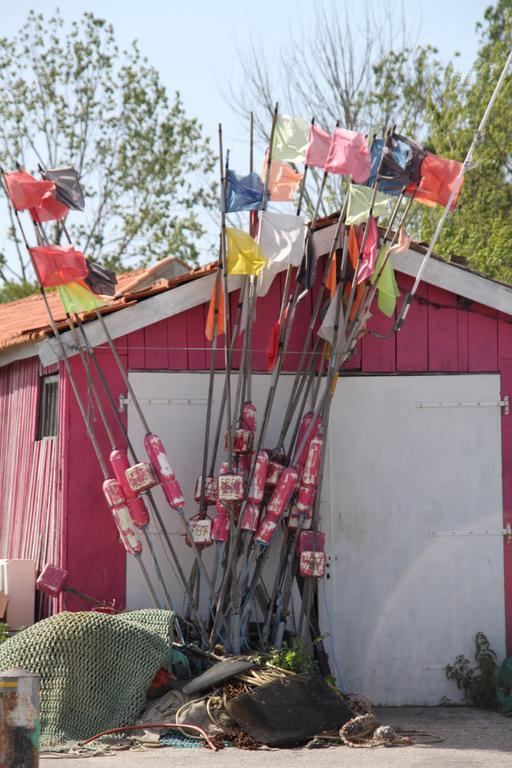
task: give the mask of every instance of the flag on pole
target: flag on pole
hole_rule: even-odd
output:
[[[318,335],[323,339],[329,343],[332,348],[333,344],[336,325],[340,325],[342,310],[342,305],[340,301],[340,310],[339,314],[337,313],[338,301],[338,292],[343,289],[341,284],[340,284],[331,298],[328,307],[318,331]],[[346,341],[345,335],[338,332],[337,346],[339,350]]]
[[[308,122],[302,118],[296,118],[284,115],[278,115],[276,120],[272,150],[272,159],[293,163],[296,162],[304,162],[306,155],[306,150],[308,142],[309,128]]]
[[[295,194],[298,185],[302,179],[303,174],[297,172],[289,165],[277,160],[272,160],[270,168],[268,191],[270,200],[274,202],[287,202],[292,200]],[[264,162],[261,175],[261,179],[265,179],[267,164],[265,160]]]
[[[388,258],[381,275],[377,282],[378,294],[378,307],[381,312],[390,318],[393,315],[396,307],[396,300],[400,294],[392,264],[390,259]],[[377,275],[389,249],[389,246],[383,246],[380,250],[375,271],[372,281],[373,283]]]
[[[66,217],[69,211],[68,207],[55,198],[54,192],[46,192],[38,206],[30,209],[30,212],[34,221],[40,223],[61,219]]]
[[[80,313],[90,311],[100,307],[105,306],[105,302],[100,299],[83,284],[76,282],[72,282],[65,285],[57,286],[57,290],[62,304],[66,313],[70,314],[75,313]]]
[[[325,165],[325,171],[333,174],[350,175],[355,183],[365,183],[370,176],[371,166],[371,157],[366,137],[362,134],[342,128],[335,128],[333,132],[330,146]]]
[[[382,179],[378,175],[378,171],[383,155],[384,140],[380,138],[374,138],[371,149],[372,163],[370,176],[366,182],[367,186],[372,187],[378,180],[378,188],[381,192],[393,195],[399,195],[405,183],[396,180]]]
[[[251,173],[245,176],[239,175],[232,170],[228,170],[226,176],[227,181],[226,190],[226,213],[248,210],[260,210],[263,206],[263,196],[264,186],[259,176],[255,173]]]
[[[426,153],[421,146],[409,138],[394,133],[384,139],[375,139],[371,147],[372,161],[371,173],[367,183],[370,187],[378,180],[378,188],[384,192],[398,195],[404,186],[419,182],[421,166]]]
[[[3,174],[10,199],[16,211],[25,210],[39,206],[45,194],[50,193],[55,189],[55,184],[51,181],[41,180],[37,180],[24,170],[20,170],[16,172],[7,172]]]
[[[29,248],[39,280],[43,287],[50,287],[67,284],[85,278],[88,273],[86,261],[83,253],[74,249],[72,245],[65,246],[51,245],[46,245]]]
[[[370,217],[368,233],[362,256],[361,264],[357,280],[358,284],[366,280],[372,275],[374,271],[378,253],[378,241],[379,241],[377,225],[374,217]],[[361,231],[361,242],[363,235]]]
[[[46,169],[42,176],[46,179],[54,182],[55,186],[55,196],[58,201],[71,209],[76,210],[83,211],[85,207],[84,194],[79,179],[79,173],[71,166],[65,166],[53,169]]]
[[[353,225],[362,223],[368,220],[370,213],[370,207],[373,194],[373,190],[367,187],[351,184],[349,188],[349,195],[346,222],[347,225]],[[373,206],[372,215],[376,217],[387,214],[387,207],[391,200],[389,196],[382,193],[377,192],[375,198]]]
[[[354,275],[351,281],[346,285],[345,292],[345,298],[348,302],[352,287],[352,283],[355,278],[360,261],[360,253],[356,230],[352,225],[349,232],[348,247],[348,252],[349,260],[352,266]],[[364,286],[357,279],[357,283],[350,315],[349,320],[352,321],[356,315],[364,294]]]
[[[313,124],[310,127],[309,137],[306,152],[306,164],[311,167],[319,168],[323,170],[325,167],[332,139],[332,135]]]
[[[274,368],[278,358],[279,347],[280,327],[279,318],[274,325],[270,334],[266,349],[267,361],[267,369],[271,372]],[[283,316],[284,321],[288,312],[288,307],[286,307]]]
[[[225,312],[223,287],[220,279],[218,282],[218,308],[216,307],[217,299],[217,279],[215,279],[213,283],[212,293],[210,301],[205,329],[205,337],[211,342],[214,336],[215,314],[217,308],[217,333],[219,336],[225,333],[224,310]]]
[[[331,300],[336,292],[337,283],[336,281],[337,263],[336,252],[334,252],[330,260],[325,286],[328,290],[331,298]]]
[[[446,207],[460,172],[463,167],[462,163],[426,152],[421,167],[421,180],[418,187],[414,184],[409,185],[406,190],[407,195],[413,195],[416,191],[415,200],[429,206],[440,205]],[[462,179],[450,209],[455,209],[462,184]]]
[[[113,296],[116,290],[117,278],[115,272],[100,265],[86,258],[87,268],[88,272],[84,282],[94,293],[102,295]]]
[[[384,246],[380,249],[374,273],[371,280],[373,285],[377,279],[378,297],[378,306],[380,310],[389,317],[393,315],[396,307],[396,301],[400,294],[391,260],[391,254],[404,251],[409,248],[411,239],[402,227],[399,233],[399,240],[393,247]],[[378,278],[380,267],[389,250],[390,255],[382,272],[382,275]]]
[[[239,229],[226,227],[227,253],[227,271],[229,274],[250,275],[257,275],[266,263],[266,261],[258,244],[249,234]]]
[[[303,258],[306,229],[304,217],[290,214],[283,214],[263,211],[260,220],[259,245],[266,262],[258,277],[257,295],[262,297],[266,295],[276,275],[291,265],[299,268]]]

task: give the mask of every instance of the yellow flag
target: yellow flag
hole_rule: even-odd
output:
[[[257,275],[266,263],[265,259],[258,244],[249,234],[241,230],[227,227],[226,229],[227,249],[227,270],[229,274],[250,275]]]

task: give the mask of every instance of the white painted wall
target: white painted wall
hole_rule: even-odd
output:
[[[497,530],[503,527],[502,514],[500,411],[499,407],[417,408],[418,401],[500,401],[499,377],[495,375],[458,375],[448,376],[361,377],[340,379],[333,406],[327,474],[323,496],[324,525],[330,528],[331,575],[326,587],[334,629],[333,646],[338,660],[344,690],[360,691],[375,703],[437,705],[443,696],[460,701],[455,686],[447,682],[443,668],[462,652],[472,658],[475,632],[484,631],[502,659],[505,651],[503,560],[503,536],[432,536],[430,532],[450,529]]]
[[[502,536],[430,536],[431,531],[451,529],[497,530],[502,528],[500,408],[417,408],[417,401],[499,400],[499,377],[494,375],[454,376],[351,377],[340,379],[334,399],[322,508],[322,523],[329,539],[330,575],[320,586],[323,628],[332,635],[326,639],[333,661],[337,660],[343,689],[361,692],[378,704],[438,704],[443,695],[457,701],[456,691],[445,679],[443,668],[461,652],[471,656],[474,634],[482,629],[500,656],[505,650]],[[129,374],[137,395],[144,400],[172,400],[168,403],[142,404],[152,429],[162,437],[187,499],[187,512],[194,514],[193,492],[196,476],[200,473],[208,374],[146,372]],[[187,574],[193,561],[174,514],[157,488],[155,495]],[[127,600],[129,608],[148,606],[149,600],[135,562],[130,559],[127,566]],[[180,611],[183,597],[157,535],[157,550],[176,608]],[[128,407],[129,434],[142,456],[143,430],[132,407]],[[269,376],[254,376],[254,398],[261,416]],[[274,413],[282,415],[292,378],[286,375],[280,383]],[[266,446],[274,445],[279,420],[274,419]],[[217,377],[214,411],[218,404],[222,379]],[[205,562],[211,567],[212,547],[205,552]]]

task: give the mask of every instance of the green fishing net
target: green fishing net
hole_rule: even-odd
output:
[[[133,723],[144,706],[147,690],[157,670],[170,662],[172,655],[173,630],[175,613],[164,610],[149,609],[114,615],[91,612],[65,612],[35,624],[0,645],[0,672],[12,668],[21,668],[41,676],[41,746],[48,747],[83,740],[101,731]]]

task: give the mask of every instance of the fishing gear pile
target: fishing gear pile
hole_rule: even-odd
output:
[[[186,600],[186,622],[175,621],[176,636],[206,650],[221,646],[225,654],[292,646],[299,639],[317,655],[322,673],[329,672],[319,624],[318,585],[326,570],[325,535],[321,529],[320,502],[330,411],[341,366],[350,359],[374,312],[396,317],[392,332],[400,331],[449,211],[456,207],[464,176],[510,65],[510,55],[463,163],[435,155],[393,128],[370,140],[364,134],[336,125],[331,132],[301,118],[283,115],[274,110],[269,142],[261,175],[252,168],[252,118],[249,174],[232,171],[219,128],[220,198],[219,254],[205,331],[212,348],[202,462],[195,492],[196,512],[186,515],[184,497],[160,437],[152,432],[117,353],[101,311],[105,301],[96,292],[109,292],[116,278],[87,260],[71,243],[64,221],[69,208],[82,209],[84,202],[77,174],[72,168],[46,170],[39,181],[21,169],[1,175],[33,265],[59,350],[104,477],[103,492],[126,552],[137,560],[155,607],[161,607],[153,582],[155,575],[168,608],[174,608],[154,550],[149,524],[154,518]],[[82,312],[95,313],[145,432],[144,447],[148,457],[141,461],[133,449],[85,329]],[[407,250],[410,242],[405,230],[413,202],[444,208],[412,287],[397,310],[399,291],[393,269],[392,254]],[[259,415],[252,400],[252,336],[261,302],[280,273],[285,273],[281,301],[267,347],[269,385],[263,412]],[[44,291],[55,286],[58,290],[79,352],[94,404],[111,444],[110,456],[104,457],[96,437],[94,420],[83,401]],[[273,410],[278,384],[299,307],[309,303],[312,308],[285,413]],[[191,578],[184,573],[151,491],[157,484],[177,517],[195,558]],[[328,176],[344,177],[345,196],[340,210],[325,219],[318,217]],[[323,174],[313,216],[308,223],[302,212],[307,174],[312,167]],[[58,219],[68,244],[50,244],[43,224]],[[21,221],[20,212],[27,211],[34,225],[38,243],[30,246]],[[224,377],[219,412],[213,413],[214,378]],[[109,418],[91,371],[96,370],[113,412]],[[232,276],[243,276],[237,306],[231,306]],[[215,550],[213,569],[206,566],[202,552],[212,545]],[[297,201],[295,214],[279,211],[279,203]],[[269,424],[279,429],[277,445],[268,444]],[[240,360],[234,365],[234,351],[239,337],[244,337]],[[151,575],[141,556],[144,541],[150,553]],[[123,440],[120,446],[109,423],[113,417]],[[238,224],[248,211],[248,232]],[[223,369],[217,369],[217,353],[223,353]],[[218,456],[223,437],[224,456]],[[236,213],[238,227],[229,219]]]

